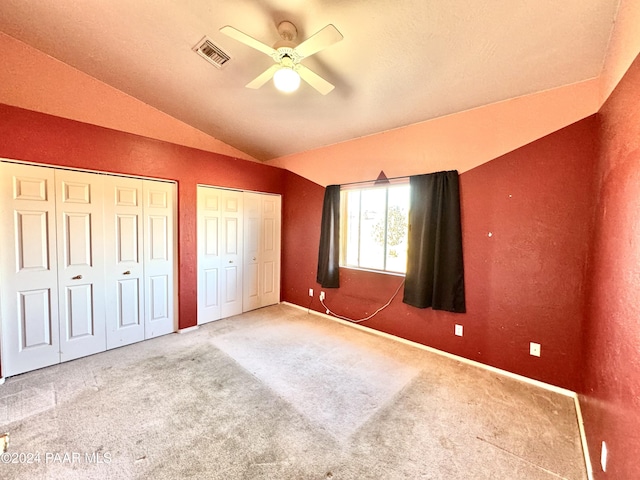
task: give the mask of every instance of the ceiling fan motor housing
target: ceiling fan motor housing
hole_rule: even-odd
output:
[[[297,37],[297,28],[292,23],[287,21],[282,21],[278,26],[278,32],[281,38],[280,40],[276,42],[273,46],[274,49],[278,50],[282,48],[294,49],[297,45],[294,41]]]
[[[294,24],[288,21],[281,21],[278,26],[278,32],[280,36],[283,40],[292,41],[296,39],[297,35],[297,29]]]

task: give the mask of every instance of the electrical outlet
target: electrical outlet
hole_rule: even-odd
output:
[[[320,301],[323,301],[325,298],[325,292],[323,291],[321,291],[319,297]]]
[[[541,345],[538,343],[530,342],[530,355],[538,357],[542,356],[541,355]]]
[[[607,446],[605,441],[602,441],[601,454],[601,458],[600,460],[603,473],[604,472],[606,472],[607,464],[608,451]]]
[[[463,336],[463,326],[461,325],[456,324],[454,330],[455,335],[458,336]]]
[[[314,294],[313,288],[309,288],[309,296],[312,297],[313,297],[313,292]]]

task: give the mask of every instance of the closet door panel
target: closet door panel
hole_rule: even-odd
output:
[[[103,186],[103,177],[95,174],[60,170],[55,170],[58,256],[58,295],[60,322],[60,361],[66,361],[106,350],[106,334],[104,293],[105,287],[104,275]]]
[[[275,271],[275,262],[269,261],[264,261],[263,264],[263,283],[262,281],[263,288],[262,292],[264,297],[263,301],[266,305],[270,304],[266,297],[273,294],[276,290],[275,279],[276,276]],[[270,303],[276,303],[275,301]]]
[[[173,255],[174,185],[168,183],[143,180],[144,245],[145,339],[170,333],[175,331],[173,298],[174,286],[173,282],[174,270]]]
[[[26,350],[44,346],[51,345],[54,340],[52,334],[52,318],[50,306],[51,302],[51,289],[43,289],[39,290],[23,291],[18,293],[18,329],[20,341],[18,342],[22,350]]]
[[[221,190],[221,220],[222,230],[219,237],[223,239],[221,263],[224,267],[220,291],[221,305],[221,316],[224,318],[242,313],[243,263],[243,240],[244,236],[243,227],[243,193],[231,190]]]
[[[242,313],[242,286],[243,270],[242,266],[243,244],[243,228],[242,213],[243,197],[242,192],[203,186],[198,186],[197,223],[198,240],[198,323],[200,324]]]
[[[222,191],[218,189],[197,186],[197,231],[198,293],[197,320],[199,325],[221,318],[220,285],[220,275],[222,262],[220,246]]]
[[[219,305],[219,290],[218,269],[210,269],[204,271],[204,307],[214,307]]]
[[[105,256],[107,339],[107,348],[110,349],[144,340],[145,336],[143,289],[143,217],[142,192],[143,180],[115,176],[105,178],[105,235],[106,241]]]
[[[51,215],[45,211],[18,211],[14,211],[15,219],[15,230],[17,237],[16,242],[18,271],[24,272],[31,271],[47,271],[49,268],[49,260],[50,254],[48,238],[48,232],[49,222]]]
[[[0,250],[0,302],[2,322],[2,373],[5,377],[40,368],[60,362],[55,215],[55,187],[54,170],[47,168],[1,162],[0,167],[0,230],[3,244]]]
[[[170,237],[168,228],[169,218],[167,214],[155,215],[156,214],[147,216],[149,228],[149,260],[157,262],[166,262],[169,258],[169,251]]]
[[[262,195],[261,252],[261,272],[262,274],[260,292],[261,298],[260,306],[265,306],[275,304],[280,301],[280,256],[281,206],[281,197],[273,195]]]
[[[244,270],[245,274],[244,285],[244,312],[258,308],[278,303],[280,299],[280,248],[281,196],[274,195],[245,192],[245,210],[244,214],[245,230],[245,239],[244,243],[245,255]]]
[[[260,250],[261,238],[261,195],[256,193],[248,192],[244,192],[244,224],[245,228],[244,249],[244,277],[243,300],[243,311],[248,311],[261,307],[261,302],[260,294],[261,260]]]
[[[68,337],[71,339],[77,339],[88,336],[92,336],[96,334],[95,328],[94,313],[93,291],[91,283],[82,285],[75,285],[66,287],[66,319],[68,326]]]

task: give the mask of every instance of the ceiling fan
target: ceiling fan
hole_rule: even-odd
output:
[[[245,86],[256,90],[273,78],[276,86],[280,91],[290,92],[297,89],[301,78],[324,96],[334,89],[333,85],[299,62],[304,59],[342,40],[343,36],[331,23],[298,45],[294,41],[297,36],[297,29],[291,22],[283,21],[278,26],[278,32],[281,39],[271,47],[230,26],[224,26],[219,30],[224,34],[253,48],[270,56],[276,63]]]

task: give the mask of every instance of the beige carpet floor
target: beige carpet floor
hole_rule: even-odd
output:
[[[286,305],[277,305],[208,324],[188,333],[170,335],[10,378],[0,388],[0,432],[10,432],[10,445],[0,464],[1,479],[311,479],[554,480],[561,479],[582,480],[587,479],[573,399],[388,339],[339,324]]]

